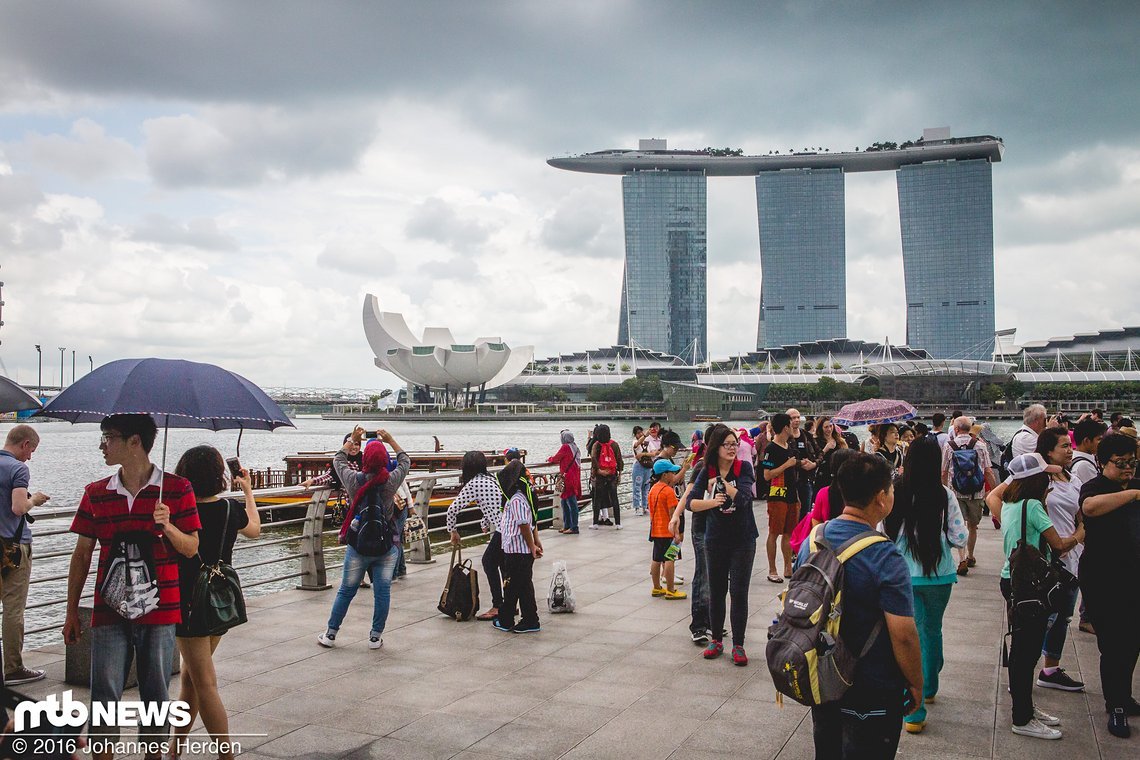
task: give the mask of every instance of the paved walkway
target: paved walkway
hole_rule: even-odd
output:
[[[370,652],[365,644],[371,616],[370,591],[361,592],[351,609],[334,650],[319,649],[314,639],[327,619],[334,592],[287,591],[251,600],[250,622],[226,635],[217,652],[217,668],[234,734],[268,734],[237,737],[246,757],[379,758],[621,758],[625,760],[768,758],[787,760],[813,757],[810,714],[789,700],[780,708],[763,661],[765,630],[774,615],[776,586],[767,582],[762,542],[750,592],[749,667],[738,668],[726,657],[706,663],[688,637],[688,602],[650,598],[647,574],[650,546],[646,540],[648,519],[625,513],[626,529],[583,530],[579,537],[543,532],[547,556],[536,565],[536,591],[544,598],[552,560],[567,560],[579,607],[574,615],[542,615],[543,631],[536,635],[502,634],[486,623],[456,623],[434,612],[448,564],[412,566],[409,578],[396,584],[383,650]],[[997,587],[1001,548],[999,533],[985,526],[979,543],[979,567],[955,587],[945,622],[946,661],[939,698],[923,735],[902,735],[899,757],[976,758],[1135,758],[1140,756],[1140,735],[1124,742],[1106,734],[1094,639],[1072,627],[1063,665],[1089,685],[1087,695],[1036,689],[1038,705],[1063,719],[1064,740],[1051,742],[1012,736],[1004,672],[998,666],[1003,606]],[[50,677],[26,690],[38,696],[63,690],[62,645],[26,654],[28,665],[47,668]],[[692,576],[691,557],[684,557],[681,574]],[[766,525],[763,503],[757,508],[758,524]]]

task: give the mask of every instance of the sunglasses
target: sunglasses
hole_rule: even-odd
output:
[[[1110,459],[1109,462],[1120,469],[1133,470],[1137,468],[1137,459],[1133,458],[1125,460]]]

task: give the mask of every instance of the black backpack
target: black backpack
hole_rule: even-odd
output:
[[[363,556],[376,557],[384,556],[395,544],[394,538],[396,534],[394,520],[386,517],[382,502],[382,487],[375,487],[369,490],[357,515],[351,523],[346,535],[346,543]]]
[[[473,618],[479,607],[479,595],[478,572],[472,568],[471,560],[463,560],[459,546],[452,549],[450,570],[442,593],[437,608],[443,614],[458,621],[465,621]]]
[[[1077,579],[1063,566],[1058,558],[1049,559],[1047,552],[1042,546],[1034,546],[1025,541],[1028,509],[1026,500],[1021,503],[1021,536],[1009,556],[1011,596],[1010,603],[1011,621],[1047,615],[1058,611],[1071,591],[1077,585]]]
[[[1027,431],[1021,430],[1017,430],[1003,449],[999,464],[1000,475],[1002,480],[1006,479],[1009,474],[1008,468],[1013,456],[1013,443],[1017,435]]]

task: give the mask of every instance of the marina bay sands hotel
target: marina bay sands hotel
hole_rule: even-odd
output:
[[[579,172],[622,175],[625,253],[618,342],[704,362],[707,350],[706,183],[709,176],[755,176],[762,274],[757,350],[809,341],[846,338],[845,207],[844,173],[895,170],[897,180],[906,298],[907,346],[926,349],[934,358],[991,359],[995,328],[992,163],[1001,160],[1004,149],[1001,139],[990,136],[952,138],[948,128],[925,130],[921,140],[896,149],[758,156],[716,155],[706,151],[667,150],[665,140],[642,140],[638,150],[609,150],[547,161],[553,167]]]

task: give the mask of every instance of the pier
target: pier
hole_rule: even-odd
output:
[[[808,709],[787,700],[779,707],[764,661],[765,631],[776,610],[778,587],[765,581],[764,559],[757,557],[750,594],[749,667],[734,667],[727,656],[705,662],[688,636],[689,603],[649,597],[647,520],[623,511],[624,531],[605,528],[570,537],[543,530],[545,556],[534,565],[543,631],[533,635],[504,634],[483,622],[455,623],[435,610],[448,568],[446,555],[433,564],[409,564],[409,577],[396,583],[382,650],[367,650],[372,594],[360,591],[331,651],[315,644],[328,616],[337,585],[323,591],[287,590],[249,599],[249,622],[225,635],[214,659],[232,731],[246,758],[553,758],[692,759],[773,758],[795,760],[813,757],[812,724]],[[955,586],[945,620],[945,665],[940,693],[923,734],[901,736],[899,758],[1035,758],[1136,758],[1140,739],[1120,740],[1106,734],[1095,639],[1072,624],[1062,662],[1070,674],[1086,683],[1086,694],[1034,689],[1037,705],[1062,719],[1063,740],[1043,741],[1012,735],[1005,671],[999,666],[1004,604],[997,587],[1003,552],[1000,535],[985,522],[979,531],[978,566]],[[87,699],[87,690],[63,684],[65,651],[61,643],[24,653],[27,666],[47,669],[48,679],[19,688],[35,698],[73,688],[77,699]],[[578,607],[574,614],[550,615],[543,604],[554,560],[566,560]],[[677,572],[691,579],[693,559],[686,553]],[[756,505],[758,525],[765,531],[764,504]],[[476,549],[464,553],[481,572]],[[172,699],[178,694],[178,676],[171,683]]]

